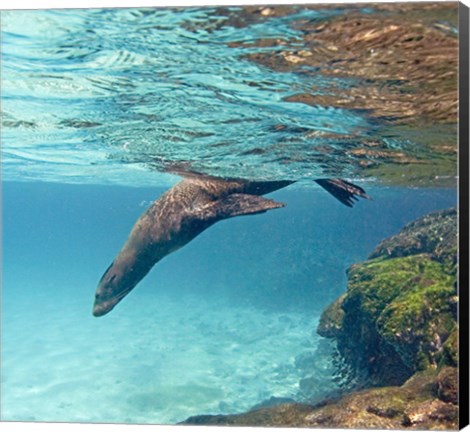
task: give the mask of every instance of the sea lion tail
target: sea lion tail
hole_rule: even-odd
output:
[[[349,207],[352,207],[358,199],[357,197],[359,197],[367,199],[371,199],[362,188],[354,184],[339,178],[335,178],[333,179],[316,179],[315,182],[340,201],[340,202]]]

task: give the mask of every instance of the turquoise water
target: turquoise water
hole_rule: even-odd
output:
[[[321,309],[346,289],[345,271],[349,265],[365,258],[380,239],[398,231],[403,224],[432,209],[448,207],[455,203],[455,193],[443,190],[370,189],[375,201],[360,203],[353,209],[346,208],[322,191],[315,189],[287,189],[271,195],[287,204],[286,208],[262,215],[236,218],[218,223],[184,248],[160,262],[142,283],[108,315],[98,319],[91,315],[94,292],[99,278],[121,246],[145,203],[161,193],[159,189],[54,184],[4,182],[3,192],[2,389],[2,420],[156,423],[174,423],[196,414],[242,412],[274,396],[312,402],[334,389],[330,353],[321,343],[315,331]],[[301,385],[301,380],[313,377],[318,381],[315,389]]]
[[[254,41],[263,38],[295,41],[298,33],[288,26],[299,14],[273,19],[247,27],[235,28],[226,16],[211,8],[145,10],[127,9],[59,11],[11,11],[2,13],[2,100],[5,129],[3,133],[3,177],[9,180],[37,180],[136,185],[156,185],[169,182],[145,170],[150,165],[191,160],[193,167],[212,174],[271,179],[280,177],[296,179],[320,175],[323,169],[310,161],[315,155],[315,146],[324,144],[321,133],[341,135],[370,131],[368,121],[357,113],[326,107],[310,107],[303,104],[284,102],[283,98],[316,87],[319,91],[331,83],[346,87],[350,83],[318,76],[276,72],[248,61],[243,57],[254,49],[228,47],[229,42]],[[316,19],[320,13],[310,10],[299,12],[304,19]],[[310,131],[317,135],[306,139],[304,131]],[[349,167],[342,165],[337,171],[347,171]]]
[[[315,403],[335,389],[330,346],[314,332],[322,309],[346,289],[346,268],[366,257],[381,239],[397,232],[406,223],[430,211],[456,205],[456,190],[378,187],[372,180],[360,183],[374,199],[347,209],[309,180],[325,174],[347,175],[349,168],[343,161],[326,166],[315,162],[315,147],[336,136],[355,134],[370,136],[378,130],[362,113],[283,102],[284,97],[315,86],[351,86],[355,82],[335,80],[318,75],[275,72],[244,59],[247,49],[228,46],[232,42],[270,38],[294,41],[300,36],[289,24],[295,19],[315,20],[337,12],[302,10],[293,15],[240,25],[232,18],[237,9],[184,9],[136,10],[98,10],[2,12],[2,187],[3,203],[1,420],[151,423],[176,423],[192,415],[242,412],[275,397]],[[162,260],[128,297],[107,316],[97,319],[90,314],[97,282],[124,242],[135,221],[147,206],[178,180],[176,176],[154,170],[171,162],[188,162],[207,173],[261,179],[300,179],[304,180],[269,196],[287,204],[285,208],[259,215],[221,221],[178,252]],[[248,51],[273,49],[254,46]]]

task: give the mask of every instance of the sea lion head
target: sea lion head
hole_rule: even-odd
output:
[[[129,275],[129,271],[122,268],[122,265],[117,264],[115,260],[105,272],[99,282],[95,295],[95,299],[93,307],[93,314],[96,318],[102,316],[108,313],[134,288],[136,283],[131,282]]]

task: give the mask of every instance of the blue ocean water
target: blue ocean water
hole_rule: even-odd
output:
[[[242,412],[273,398],[315,402],[336,389],[329,345],[314,332],[322,309],[346,290],[346,268],[366,258],[380,240],[399,231],[406,223],[430,211],[456,205],[455,189],[381,187],[372,180],[358,182],[374,200],[359,202],[352,210],[345,207],[311,181],[319,176],[347,176],[352,169],[342,160],[329,159],[331,165],[317,163],[316,149],[326,143],[340,150],[343,136],[372,137],[381,129],[361,112],[286,102],[285,98],[299,92],[356,85],[353,79],[340,80],[313,73],[297,74],[272,70],[247,60],[246,53],[282,49],[282,43],[301,43],[300,33],[291,24],[296,20],[320,20],[339,11],[298,8],[296,13],[250,22],[241,8],[139,9],[20,11],[1,12],[2,26],[2,279],[1,420],[84,422],[174,423],[193,415]],[[289,179],[302,181],[269,196],[288,205],[261,215],[234,218],[217,223],[182,249],[162,260],[128,297],[107,316],[95,319],[91,312],[97,282],[119,250],[137,218],[151,202],[179,180],[177,176],[157,170],[171,163],[187,164],[206,173],[251,179]],[[275,45],[255,43],[271,39],[280,42]]]
[[[287,204],[285,208],[261,215],[236,218],[218,223],[181,250],[165,258],[113,312],[102,318],[94,318],[91,313],[94,292],[98,280],[125,240],[131,227],[146,205],[164,191],[150,188],[3,182],[2,386],[2,420],[13,420],[154,423],[173,423],[200,413],[231,413],[246,410],[274,396],[302,400],[315,399],[333,388],[328,358],[318,353],[320,339],[315,330],[321,309],[343,292],[346,286],[345,271],[349,265],[365,258],[379,240],[398,231],[405,223],[428,211],[455,205],[455,193],[447,190],[430,190],[369,188],[374,201],[360,202],[353,210],[343,206],[319,188],[289,188],[271,195]],[[315,370],[324,385],[311,395],[303,393],[298,383]],[[309,358],[309,370],[305,370],[300,359]]]
[[[364,116],[348,110],[286,102],[285,98],[314,88],[321,92],[330,86],[347,87],[354,84],[353,80],[340,80],[317,74],[300,74],[276,72],[246,59],[247,54],[254,51],[271,51],[282,48],[256,47],[256,40],[266,40],[295,43],[302,34],[289,25],[297,19],[319,19],[338,12],[301,9],[297,13],[253,23],[238,24],[233,18],[242,13],[242,8],[197,8],[167,9],[137,9],[14,11],[2,11],[2,43],[3,175],[7,180],[38,180],[135,185],[161,184],[162,180],[148,174],[148,165],[159,166],[163,163],[191,161],[192,167],[209,173],[236,177],[274,179],[281,177],[295,180],[321,174],[324,170],[315,161],[316,147],[325,144],[324,135],[373,134],[374,128]],[[337,173],[348,174],[349,166],[338,162]],[[254,43],[254,48],[229,46],[233,43]]]

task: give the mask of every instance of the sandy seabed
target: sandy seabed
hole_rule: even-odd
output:
[[[195,297],[177,299],[161,295],[153,295],[129,297],[126,306],[104,318],[98,319],[84,315],[86,305],[47,303],[47,298],[38,294],[36,299],[19,300],[4,313],[3,351],[2,374],[2,420],[19,421],[161,423],[174,423],[196,414],[241,412],[271,397],[296,397],[302,371],[295,367],[295,357],[313,352],[320,337],[314,334],[318,318],[301,313],[262,312],[252,307],[233,307],[220,301]],[[28,320],[23,319],[28,309]]]

